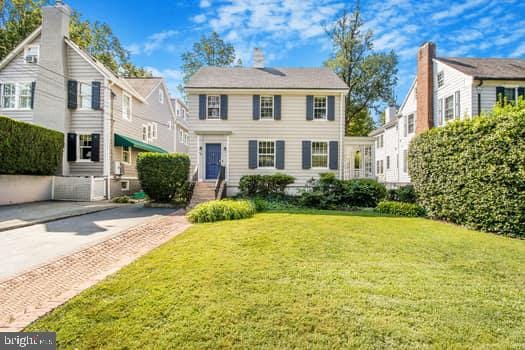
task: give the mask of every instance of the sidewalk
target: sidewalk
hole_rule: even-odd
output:
[[[74,202],[52,201],[41,202],[22,204],[4,206],[0,206],[0,232],[47,222],[69,217],[91,213],[118,207],[119,205],[108,201],[90,202]]]
[[[0,282],[0,332],[19,331],[37,319],[98,282],[155,248],[182,232],[190,225],[180,211],[169,216],[153,219],[74,253],[38,267],[29,271]]]

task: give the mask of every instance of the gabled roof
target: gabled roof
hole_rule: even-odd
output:
[[[150,77],[138,78],[132,77],[134,78],[125,78],[126,81],[139,93],[147,99],[154,89],[162,83],[163,77]]]
[[[436,58],[436,60],[445,64],[467,75],[471,76],[475,79],[498,80],[525,80],[525,59],[492,58],[448,58]]]
[[[186,88],[213,88],[222,89],[226,88],[237,89],[315,89],[338,90],[348,90],[348,86],[331,70],[327,68],[262,68],[240,67],[202,67],[191,77],[190,81],[186,84]]]
[[[26,46],[37,38],[41,33],[42,28],[41,26],[36,29],[20,43],[0,62],[0,69],[2,69],[18,55]]]
[[[130,94],[141,102],[146,103],[146,101],[143,96],[136,91],[125,79],[120,77],[115,74],[101,63],[84,50],[77,45],[71,40],[67,38],[64,39],[66,43],[97,70],[105,77],[110,80],[116,85]]]

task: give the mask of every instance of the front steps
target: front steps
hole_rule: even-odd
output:
[[[197,205],[204,202],[215,200],[215,182],[206,182],[200,181],[195,183],[192,197],[189,204],[188,209],[194,208]]]

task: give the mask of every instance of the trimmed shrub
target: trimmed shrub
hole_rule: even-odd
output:
[[[386,198],[391,201],[396,201],[408,203],[416,203],[417,197],[415,190],[413,186],[414,185],[407,185],[401,187],[397,189],[392,189],[388,190]]]
[[[239,182],[239,190],[241,195],[247,197],[266,197],[274,195],[284,195],[286,187],[294,182],[295,178],[289,175],[280,173],[277,173],[272,175],[248,175],[242,176]]]
[[[187,154],[171,154],[151,153],[140,153],[137,157],[137,166],[138,176],[143,190],[149,197],[152,201],[168,203],[181,198],[187,199],[190,160]]]
[[[492,116],[481,116],[469,120],[452,122],[443,127],[432,129],[414,138],[409,149],[409,171],[418,196],[418,203],[425,208],[429,216],[446,220],[472,228],[497,233],[521,236],[525,234],[525,106],[521,102],[521,107],[514,110],[501,109],[502,115],[496,109]]]
[[[27,123],[14,120],[8,117],[0,116],[0,174],[51,175],[55,174],[62,159],[64,144],[64,134],[60,132],[52,130],[32,124]]]
[[[425,210],[417,204],[391,201],[383,201],[377,204],[375,211],[384,214],[388,214],[400,216],[405,216],[414,217],[425,216]]]
[[[228,199],[224,200],[215,200],[200,204],[190,211],[187,216],[189,221],[193,223],[202,223],[226,220],[237,220],[252,217],[256,212],[256,208],[252,201],[246,200],[233,200]]]
[[[300,198],[300,205],[308,208],[327,209],[341,209],[359,207],[375,207],[379,201],[385,198],[386,194],[386,190],[385,186],[372,179],[338,180],[333,173],[323,173],[318,180],[314,179],[310,180],[308,187],[311,189],[303,192]]]

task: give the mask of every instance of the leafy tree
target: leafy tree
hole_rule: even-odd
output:
[[[346,103],[346,119],[348,135],[363,136],[372,130],[374,124],[368,110],[379,112],[381,106],[394,101],[393,90],[397,81],[397,57],[393,51],[386,53],[381,53],[373,51],[373,33],[369,30],[363,32],[363,22],[358,4],[352,12],[345,11],[332,27],[326,30],[333,43],[333,54],[324,64],[331,69],[349,86],[349,93]]]
[[[221,67],[230,66],[234,64],[236,56],[234,46],[231,44],[226,42],[220,38],[219,34],[214,31],[208,36],[202,36],[199,42],[194,43],[191,51],[184,52],[181,57],[182,61],[183,79],[184,84],[188,82],[192,75],[200,68],[204,66],[217,66]],[[236,65],[242,65],[242,61],[238,60]],[[178,88],[182,91],[182,87]]]
[[[122,45],[119,39],[113,34],[112,30],[107,24],[98,22],[91,23],[87,20],[83,20],[79,12],[74,11],[71,17],[70,30],[71,40],[81,47],[111,70],[125,76],[147,76],[151,74],[144,69],[136,66],[130,61],[130,53]],[[42,23],[41,7],[48,4],[50,0],[0,0],[0,60],[3,58]]]

